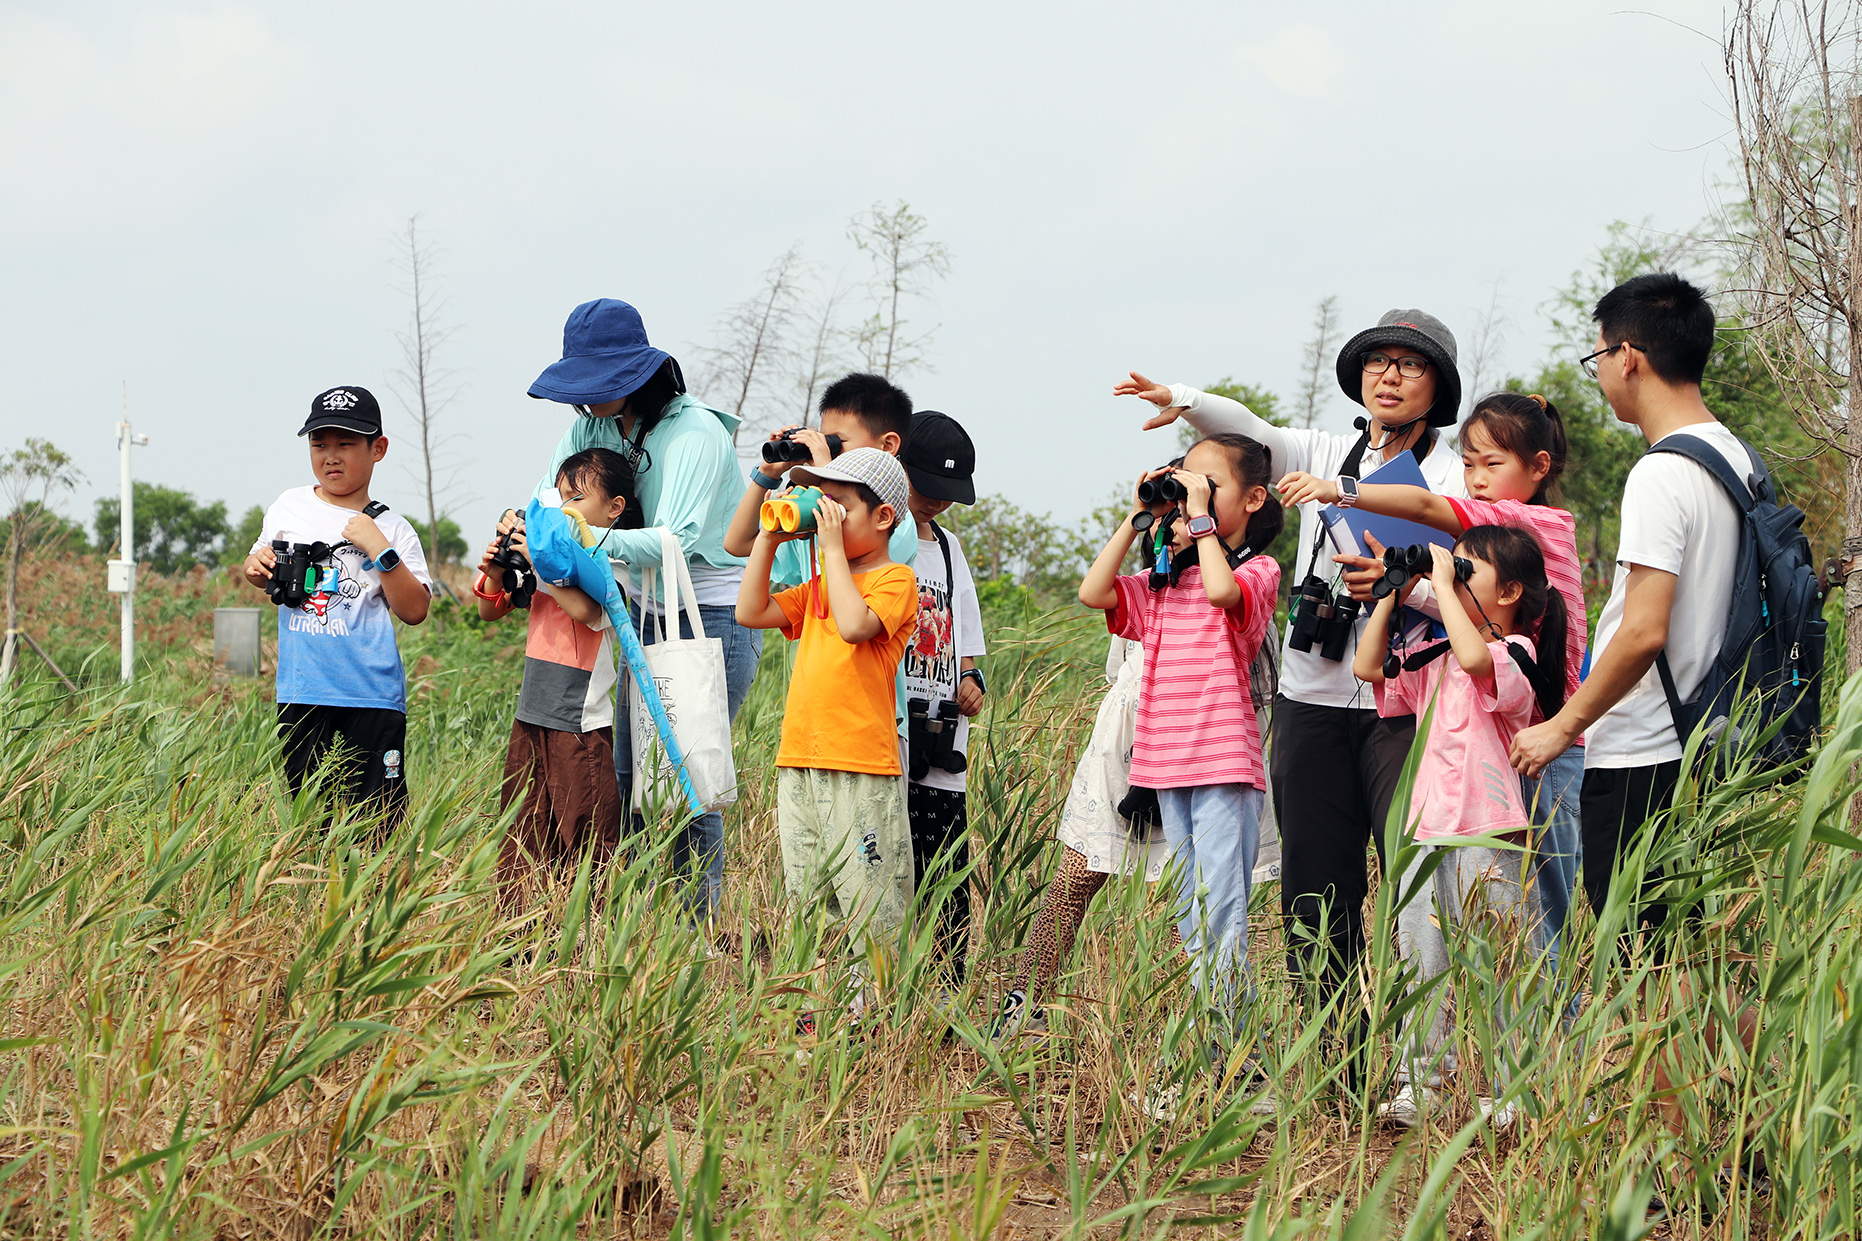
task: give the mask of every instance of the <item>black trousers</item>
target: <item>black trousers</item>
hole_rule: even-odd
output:
[[[1364,949],[1363,903],[1368,892],[1366,841],[1374,842],[1382,870],[1385,823],[1415,731],[1414,716],[1380,719],[1375,710],[1314,705],[1279,697],[1274,706],[1270,776],[1282,846],[1281,894],[1289,973],[1320,990],[1315,999],[1321,1004],[1342,985]]]
[[[405,770],[406,714],[392,709],[284,703],[277,705],[285,773],[289,790],[294,797],[340,741],[337,760],[342,766],[328,775],[325,786],[340,800],[359,805],[370,802],[385,810],[385,827],[397,826],[405,812],[408,791]]]
[[[907,805],[915,867],[915,891],[926,891],[927,875],[936,867],[931,879],[963,870],[970,864],[966,793],[929,787],[913,782],[908,784]],[[938,926],[934,950],[943,961],[945,981],[950,986],[960,986],[965,976],[970,918],[969,884],[967,880],[955,887],[938,911]]]
[[[1658,764],[1625,768],[1590,768],[1586,770],[1580,800],[1583,885],[1594,913],[1601,916],[1610,891],[1613,876],[1624,854],[1630,850],[1648,818],[1670,807],[1680,774],[1680,759]],[[1640,922],[1643,927],[1654,927],[1664,922],[1667,911],[1664,905],[1653,901],[1642,908]],[[1659,884],[1663,873],[1658,865],[1639,878],[1645,893]]]

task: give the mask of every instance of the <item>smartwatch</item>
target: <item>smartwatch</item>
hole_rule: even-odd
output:
[[[1356,477],[1349,475],[1341,475],[1337,483],[1339,494],[1334,506],[1343,509],[1347,509],[1357,506],[1359,499],[1358,481]]]
[[[1217,533],[1217,523],[1211,515],[1206,514],[1190,518],[1185,530],[1192,539],[1196,539]]]
[[[375,561],[375,566],[378,572],[386,573],[398,567],[403,561],[397,549],[389,546]]]
[[[960,675],[959,683],[964,679],[973,679],[976,683],[980,692],[987,694],[988,690],[981,670],[976,668],[965,669]]]

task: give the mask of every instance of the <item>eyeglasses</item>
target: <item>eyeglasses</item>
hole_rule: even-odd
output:
[[[1422,377],[1430,363],[1426,358],[1413,355],[1407,355],[1400,358],[1393,358],[1380,352],[1374,352],[1363,356],[1363,370],[1365,374],[1382,375],[1394,364],[1403,378],[1413,379]]]
[[[1625,347],[1641,350],[1642,347],[1631,342],[1625,341],[1615,345],[1589,354],[1579,360],[1579,364],[1586,374],[1593,379],[1598,378],[1598,369],[1597,360],[1614,354]]]

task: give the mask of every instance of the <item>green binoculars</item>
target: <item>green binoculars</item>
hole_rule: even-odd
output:
[[[806,486],[796,488],[763,502],[760,509],[760,522],[762,529],[772,532],[792,533],[813,531],[816,527],[816,508],[824,494],[819,488]]]

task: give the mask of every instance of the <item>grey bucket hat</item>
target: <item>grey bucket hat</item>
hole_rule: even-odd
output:
[[[1360,332],[1347,341],[1337,357],[1336,370],[1340,387],[1351,400],[1363,406],[1362,362],[1364,355],[1378,348],[1394,346],[1413,350],[1427,357],[1437,372],[1435,401],[1426,415],[1427,426],[1452,427],[1458,420],[1462,386],[1456,362],[1457,348],[1454,336],[1438,318],[1413,308],[1387,311],[1373,327]]]

